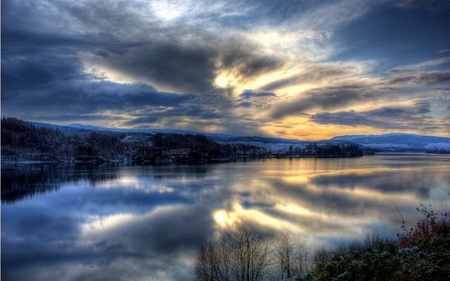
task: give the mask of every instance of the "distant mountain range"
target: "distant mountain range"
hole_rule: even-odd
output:
[[[329,141],[336,142],[350,142],[358,144],[364,147],[382,151],[434,151],[438,152],[440,150],[450,152],[450,138],[446,137],[429,136],[413,134],[390,133],[392,134],[374,135],[354,135],[334,137]]]
[[[446,137],[430,136],[413,134],[391,133],[390,134],[374,135],[348,135],[335,137],[329,140],[316,141],[317,144],[334,143],[352,143],[360,145],[365,148],[377,151],[407,151],[450,152],[450,137]],[[78,124],[74,124],[67,126],[60,126],[51,124],[32,122],[36,126],[64,130],[81,131],[79,130],[94,131],[107,131],[133,134],[131,133],[151,134],[162,133],[185,134],[202,134],[216,141],[226,143],[245,143],[262,147],[273,150],[283,150],[290,146],[295,147],[302,147],[313,142],[289,139],[255,136],[236,136],[224,134],[215,134],[183,130],[165,129],[132,129],[110,128]]]

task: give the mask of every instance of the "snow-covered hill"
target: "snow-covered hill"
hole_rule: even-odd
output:
[[[450,151],[450,138],[446,137],[429,136],[412,134],[390,133],[392,134],[374,135],[359,135],[341,136],[333,138],[329,141],[336,142],[341,142],[346,141],[355,143],[367,148],[385,151],[423,151],[436,149],[446,151]]]

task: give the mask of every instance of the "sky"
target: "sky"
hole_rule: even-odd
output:
[[[95,0],[1,0],[2,31],[1,36],[1,115],[27,120],[64,125],[76,123],[121,128],[165,128],[237,135],[256,135],[308,140],[321,140],[340,135],[359,134],[379,134],[395,132],[450,136],[450,0],[444,0],[257,0],[187,0],[183,1],[163,0],[154,1],[144,0],[109,1]]]

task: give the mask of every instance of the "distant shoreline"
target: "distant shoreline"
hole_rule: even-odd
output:
[[[2,168],[15,165],[50,165],[55,164],[72,165],[97,165],[95,166],[106,165],[131,166],[154,166],[177,165],[198,165],[211,164],[228,163],[239,162],[256,161],[268,159],[309,159],[313,158],[318,159],[335,159],[358,158],[366,156],[401,155],[399,156],[416,155],[448,155],[449,153],[438,153],[422,152],[410,151],[408,152],[378,152],[371,154],[366,154],[359,156],[331,156],[333,155],[325,156],[316,156],[312,155],[308,156],[282,157],[277,156],[267,157],[238,157],[226,159],[211,159],[206,162],[185,162],[173,163],[175,162],[166,163],[162,162],[157,164],[153,163],[125,163],[118,160],[111,160],[105,159],[103,162],[87,161],[61,159],[47,160],[1,160],[1,166]]]
[[[228,163],[239,162],[256,161],[270,159],[312,159],[310,158],[320,159],[357,158],[365,156],[371,156],[372,155],[350,156],[331,156],[333,155],[325,156],[308,156],[286,157],[256,157],[258,158],[250,157],[237,157],[230,159],[211,159],[206,162],[186,162],[172,163],[174,162],[166,163],[163,162],[158,164],[150,163],[127,163],[121,162],[117,160],[106,160],[103,162],[88,161],[72,160],[57,160],[59,159],[51,160],[19,160],[15,161],[11,160],[1,160],[1,166],[8,165],[35,165],[58,164],[81,165],[96,165],[115,164],[121,166],[152,166],[175,165],[198,165],[211,164]]]

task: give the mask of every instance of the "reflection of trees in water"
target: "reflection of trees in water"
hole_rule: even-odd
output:
[[[18,165],[2,169],[1,184],[1,199],[2,203],[13,203],[16,201],[53,191],[58,191],[63,183],[85,180],[89,181],[93,185],[99,182],[109,180],[113,180],[118,178],[117,168],[111,169],[106,169],[87,167],[80,167],[68,166],[64,167],[51,165]]]

